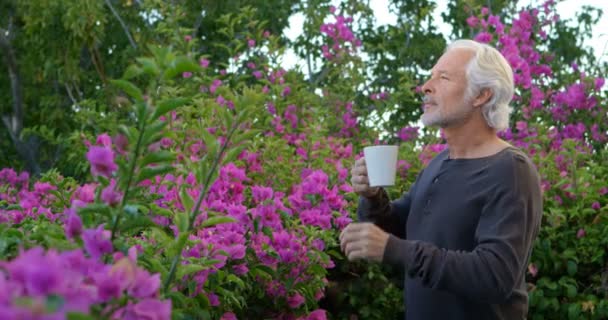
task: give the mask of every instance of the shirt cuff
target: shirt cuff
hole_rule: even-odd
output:
[[[411,265],[414,257],[416,243],[414,241],[401,239],[391,234],[387,242],[383,256],[383,263],[384,263],[404,269]]]

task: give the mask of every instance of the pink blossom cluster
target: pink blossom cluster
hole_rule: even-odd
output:
[[[13,260],[0,263],[0,319],[65,319],[68,313],[90,314],[92,306],[102,307],[102,313],[113,319],[146,319],[159,320],[171,318],[171,301],[159,299],[160,274],[151,275],[136,264],[137,254],[135,247],[130,250],[128,257],[116,252],[112,264],[104,264],[98,259],[84,253],[81,249],[59,252],[54,249],[45,250],[39,246],[23,251]],[[128,299],[124,306],[116,305],[115,301],[124,297]]]
[[[350,25],[353,21],[352,17],[346,17],[336,14],[336,8],[332,6],[330,10],[335,19],[335,22],[322,24],[320,28],[321,33],[325,34],[329,39],[329,43],[322,46],[322,53],[324,58],[331,61],[331,60],[340,59],[355,52],[362,44],[361,40],[357,39],[353,33]]]

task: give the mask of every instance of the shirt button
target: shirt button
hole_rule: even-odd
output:
[[[430,205],[431,201],[430,199],[428,200],[427,201],[426,206],[428,207]]]

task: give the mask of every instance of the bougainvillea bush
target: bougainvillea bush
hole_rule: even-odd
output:
[[[0,171],[0,319],[387,319],[403,315],[401,272],[366,262],[347,263],[337,244],[338,232],[354,219],[356,200],[349,183],[349,169],[366,144],[400,143],[398,186],[389,190],[394,198],[406,190],[426,163],[445,147],[439,133],[407,124],[394,136],[387,137],[361,118],[362,108],[354,103],[365,66],[357,49],[364,45],[353,32],[352,20],[332,8],[329,20],[318,29],[327,76],[335,80],[315,91],[298,70],[285,70],[272,57],[278,54],[276,38],[258,26],[235,42],[232,65],[222,65],[193,54],[197,41],[186,35],[172,47],[153,46],[124,71],[123,78],[112,80],[107,90],[129,102],[121,116],[100,115],[97,132],[84,132],[73,150],[91,170],[86,181],[77,181],[52,169],[36,179],[7,167]],[[607,291],[608,175],[608,111],[604,79],[580,72],[576,66],[553,65],[554,55],[541,45],[556,15],[550,2],[537,9],[524,9],[511,21],[502,21],[484,9],[466,20],[480,42],[495,44],[513,66],[517,86],[512,127],[499,134],[534,158],[542,177],[545,206],[542,230],[528,269],[531,319],[600,319],[608,317]],[[371,94],[369,103],[397,103],[389,92]],[[227,19],[227,26],[249,19],[246,12]],[[555,75],[557,68],[572,68],[569,75]]]

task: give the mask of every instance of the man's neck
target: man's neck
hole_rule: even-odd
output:
[[[483,121],[483,124],[474,125],[473,123],[469,123],[453,127],[444,128],[444,136],[448,145],[450,159],[465,158],[477,158],[489,156],[495,154],[510,145],[501,139],[496,135],[496,131],[488,126]]]

